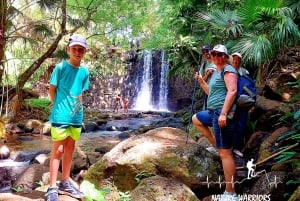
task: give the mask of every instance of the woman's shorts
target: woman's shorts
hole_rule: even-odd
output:
[[[221,109],[216,109],[212,110],[209,110],[201,111],[196,114],[197,119],[205,126],[213,127],[213,131],[216,141],[216,148],[228,149],[232,148],[233,142],[233,138],[235,130],[235,125],[234,120],[230,119],[227,119],[226,124],[227,122],[227,127],[219,127],[218,123],[218,119],[220,115],[221,111]]]
[[[64,140],[68,137],[70,136],[74,141],[76,141],[80,139],[80,137],[82,129],[82,125],[68,125],[62,124],[52,123],[51,128],[51,132],[52,140],[55,141],[59,141]]]

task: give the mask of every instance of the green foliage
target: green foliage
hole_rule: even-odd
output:
[[[44,186],[44,182],[41,180],[37,182],[35,182],[38,186],[43,187]]]
[[[43,36],[44,37],[51,36],[53,35],[53,31],[51,29],[48,25],[49,24],[36,24],[35,26],[34,24],[33,31],[37,34],[39,34]]]
[[[15,186],[17,187],[12,187],[11,189],[16,192],[22,192],[23,190],[23,188],[19,186]]]
[[[292,122],[291,128],[292,129],[284,133],[279,137],[278,136],[277,142],[281,144],[281,146],[277,150],[281,150],[289,146],[289,145],[298,143],[298,145],[300,144],[300,120],[299,116],[300,112],[300,109],[289,115],[285,115],[281,120],[289,119],[285,122]],[[297,146],[292,150],[286,151],[281,154],[277,157],[276,156],[276,160],[281,163],[289,161],[295,158],[295,157],[299,151],[299,146],[298,146]],[[299,166],[300,165],[300,161],[298,159],[296,160],[291,161],[291,164],[295,166]]]
[[[84,193],[85,197],[85,200],[90,201],[105,201],[105,194],[109,193],[110,191],[110,189],[106,189],[98,190],[95,186],[95,185],[86,180],[84,180],[81,185],[81,189],[80,190]]]
[[[226,44],[230,52],[240,52],[243,56],[243,62],[244,62],[250,65],[258,66],[273,59],[276,53],[284,50],[285,45],[294,45],[299,42],[300,34],[297,24],[293,20],[294,15],[293,10],[285,5],[282,0],[246,0],[241,7],[236,7],[231,10],[227,9],[214,9],[207,11],[198,11],[195,16],[197,19],[194,26],[198,28],[197,32],[205,42],[213,45],[217,43],[221,43]],[[223,1],[225,6],[225,1]]]
[[[135,176],[135,181],[136,179],[137,183],[139,183],[145,178],[152,177],[150,176],[155,176],[155,174],[147,172],[148,171],[143,171],[139,173]]]
[[[131,201],[131,196],[129,191],[125,192],[119,192],[120,199],[118,200],[123,201]]]
[[[274,51],[272,42],[268,39],[266,34],[256,35],[258,34],[247,33],[249,34],[245,34],[243,38],[238,41],[236,45],[232,48],[233,53],[234,52],[236,51],[241,53],[245,59],[246,63],[251,63],[255,65],[255,66],[259,66],[261,64],[265,61],[270,60],[274,55]]]
[[[297,103],[292,101],[297,101],[300,99],[296,99],[292,97],[291,102],[290,104],[294,104],[295,105],[290,108],[295,108],[292,112],[285,114],[280,118],[280,122],[284,122],[290,124],[291,128],[291,129],[286,132],[282,134],[277,138],[277,142],[280,146],[274,151],[279,151],[289,147],[292,145],[294,146],[293,148],[283,152],[278,156],[274,159],[279,163],[283,163],[290,164],[293,169],[298,169],[300,166],[299,154],[300,146],[300,109],[297,109]],[[300,184],[300,180],[299,178],[297,179],[291,179],[286,182],[286,185],[289,186],[294,187],[290,185]],[[286,85],[290,85],[296,88],[300,88],[300,79],[299,79],[295,82],[290,82]],[[290,193],[286,192],[284,195],[285,197],[289,197]],[[295,96],[299,97],[299,93],[295,95]]]
[[[29,105],[33,107],[42,109],[48,112],[50,112],[49,108],[49,104],[52,102],[48,99],[41,98],[39,99],[34,98],[30,99],[25,99],[25,102]]]

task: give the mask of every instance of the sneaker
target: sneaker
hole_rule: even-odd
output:
[[[68,181],[64,181],[60,182],[58,189],[58,193],[61,194],[71,196],[71,197],[79,199],[84,197],[84,194],[76,188]]]
[[[216,156],[219,156],[219,153],[215,147],[211,146],[212,147],[207,147],[206,150],[212,154]]]
[[[51,187],[53,188],[48,188],[48,189],[45,195],[46,196],[46,200],[49,201],[58,201],[58,191],[57,187]]]
[[[221,195],[221,197],[220,201],[239,201],[239,199],[236,193],[230,193],[226,191]]]
[[[233,154],[235,154],[235,155],[240,157],[243,158],[243,153],[237,149],[233,149]]]

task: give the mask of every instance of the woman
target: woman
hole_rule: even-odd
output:
[[[210,142],[218,150],[222,163],[226,184],[226,188],[223,196],[233,196],[233,199],[237,198],[234,187],[234,181],[236,172],[232,152],[232,145],[234,130],[234,126],[233,115],[235,107],[234,102],[237,91],[237,72],[233,66],[227,64],[228,58],[229,58],[226,47],[223,45],[216,45],[211,52],[214,64],[217,66],[217,70],[212,74],[209,84],[204,81],[202,76],[197,72],[195,76],[204,92],[208,95],[207,106],[207,110],[201,111],[194,115],[192,119],[195,126]],[[213,127],[214,135],[209,128],[209,127]]]

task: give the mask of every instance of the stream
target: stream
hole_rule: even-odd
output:
[[[154,128],[164,126],[172,126],[168,124],[178,125],[179,128],[182,121],[178,118],[172,118],[172,114],[160,113],[153,113],[149,114],[140,114],[121,119],[108,119],[106,124],[103,126],[99,126],[99,129],[91,132],[83,132],[80,139],[76,144],[77,148],[85,153],[92,153],[101,150],[108,151],[124,139],[130,137],[130,133],[136,131],[145,126],[151,126]],[[46,135],[26,133],[19,134],[10,134],[4,145],[7,146],[10,151],[10,158],[0,160],[0,193],[7,192],[11,190],[12,183],[22,171],[34,161],[35,156],[42,153],[45,154],[49,154],[52,147],[51,137]]]

